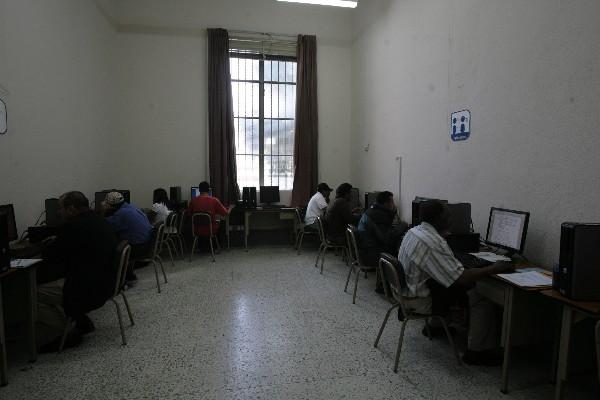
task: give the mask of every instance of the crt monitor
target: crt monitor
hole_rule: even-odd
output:
[[[449,201],[445,200],[416,196],[412,203],[412,226],[418,226],[421,222],[420,212],[421,210],[421,204],[428,201],[439,201],[445,204]]]
[[[466,234],[470,233],[472,224],[471,215],[471,203],[448,203],[447,208],[450,215],[451,220],[450,233],[459,235]]]
[[[279,186],[260,186],[260,203],[264,203],[269,204],[274,203],[278,203],[280,200]]]
[[[368,209],[372,204],[376,202],[376,200],[378,193],[381,193],[378,191],[375,191],[371,192],[365,192],[364,196],[365,198],[365,203],[364,205],[365,209]]]
[[[486,237],[486,243],[498,247],[508,250],[511,252],[523,253],[529,218],[529,212],[518,211],[492,207],[490,213]]]
[[[13,241],[18,239],[18,235],[14,210],[13,204],[8,204],[6,205],[0,205],[0,215],[6,216],[8,231],[8,240]]]
[[[200,195],[199,187],[195,186],[192,186],[191,189],[190,199],[192,199]]]

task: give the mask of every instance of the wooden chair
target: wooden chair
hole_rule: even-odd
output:
[[[388,300],[392,305],[388,310],[381,326],[373,347],[377,347],[382,334],[391,313],[395,308],[400,308],[404,316],[395,356],[394,371],[397,373],[400,354],[402,347],[405,330],[407,323],[411,320],[425,320],[426,324],[426,329],[428,329],[427,321],[430,319],[437,319],[442,325],[446,333],[448,340],[453,348],[457,361],[460,365],[461,361],[452,336],[443,317],[430,314],[420,314],[413,311],[405,306],[401,290],[406,287],[406,282],[403,268],[400,264],[397,258],[387,253],[382,253],[379,262],[380,275],[384,287],[385,295]],[[431,338],[431,334],[427,335]]]

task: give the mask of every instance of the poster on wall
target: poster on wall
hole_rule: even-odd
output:
[[[452,141],[462,141],[466,140],[470,137],[471,129],[470,131],[471,114],[469,110],[460,110],[462,111],[455,112],[451,114],[450,123],[451,121],[450,134]]]
[[[0,134],[5,134],[7,131],[7,111],[6,104],[2,98],[0,98]]]

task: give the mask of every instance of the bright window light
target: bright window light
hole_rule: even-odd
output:
[[[356,8],[358,2],[349,0],[277,0],[280,1],[286,2],[301,3],[319,5],[325,5],[341,7],[352,8]]]

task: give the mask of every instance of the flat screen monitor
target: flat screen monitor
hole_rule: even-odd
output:
[[[6,216],[8,232],[8,240],[13,241],[18,239],[18,235],[14,210],[13,204],[8,204],[6,205],[0,205],[0,215]]]
[[[529,218],[529,212],[518,211],[492,207],[490,211],[486,237],[486,243],[498,247],[508,250],[512,252],[522,253],[524,248]]]
[[[278,203],[280,200],[279,186],[260,186],[260,203],[264,203],[269,204],[274,203]]]
[[[357,188],[352,188],[351,191],[350,201],[350,205],[352,209],[357,208],[361,206],[360,201],[359,193],[359,189]]]
[[[191,189],[190,199],[192,199],[200,195],[199,187],[195,186],[197,187],[192,186]]]

